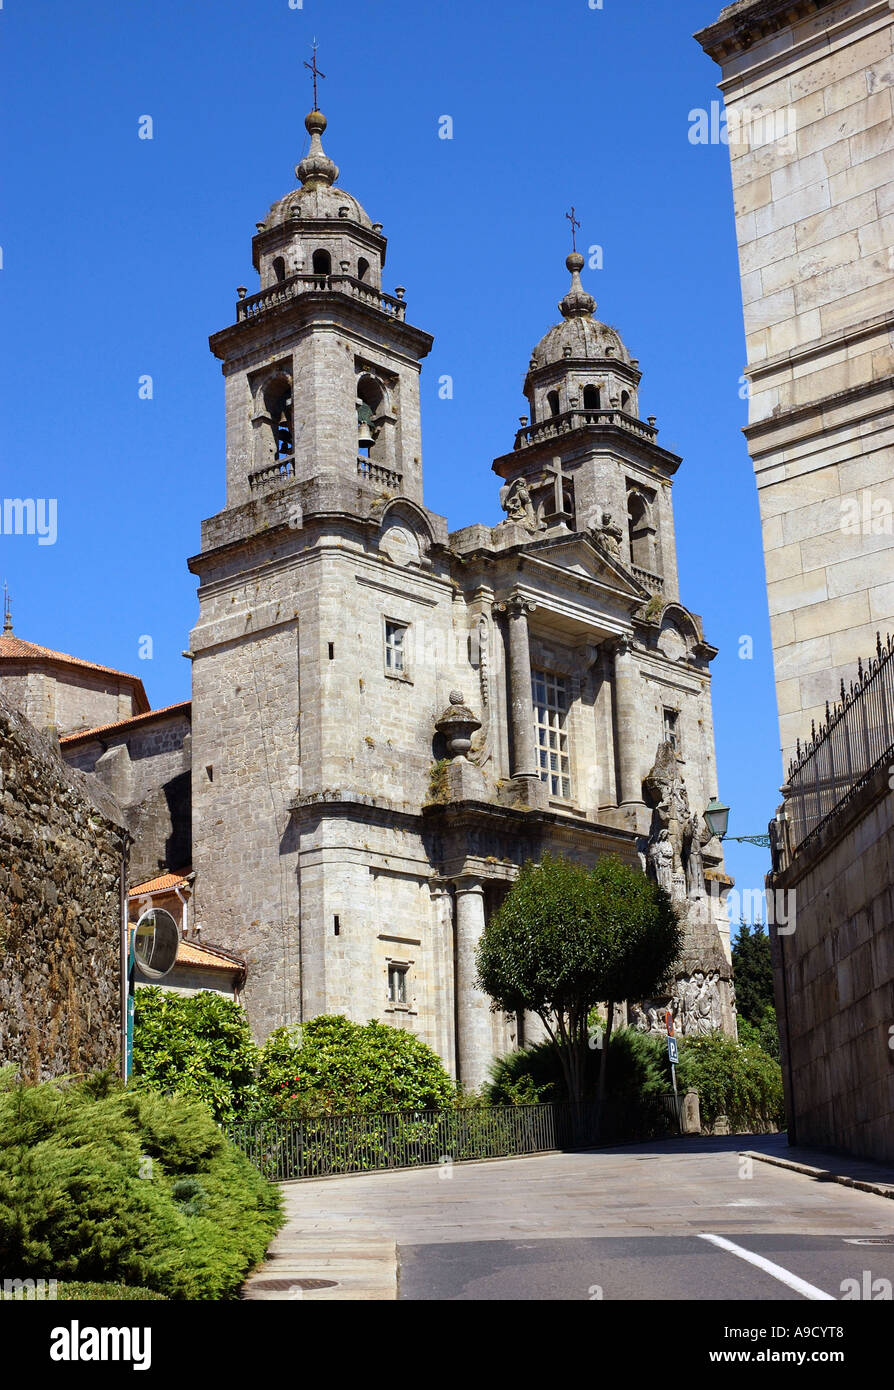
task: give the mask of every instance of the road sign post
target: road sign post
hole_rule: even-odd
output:
[[[680,1131],[682,1134],[682,1118],[676,1078],[676,1066],[679,1059],[677,1041],[675,1035],[675,1025],[672,1011],[668,1009],[665,1015],[665,1019],[667,1035],[667,1049],[671,1072],[676,1114]]]

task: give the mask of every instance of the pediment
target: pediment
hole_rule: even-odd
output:
[[[638,606],[650,598],[650,594],[620,560],[611,555],[597,542],[582,534],[570,534],[538,539],[525,546],[520,555],[516,553],[516,561],[520,559],[523,569],[549,571],[551,585],[561,585],[563,574],[575,589],[579,590],[582,580],[585,586],[588,580],[596,589],[610,589],[633,606]]]

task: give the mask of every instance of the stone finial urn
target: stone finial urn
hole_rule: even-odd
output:
[[[481,722],[465,704],[463,694],[457,691],[452,691],[449,696],[450,704],[438,720],[435,726],[438,732],[444,736],[447,748],[448,758],[466,757],[471,747],[472,736],[481,726]]]

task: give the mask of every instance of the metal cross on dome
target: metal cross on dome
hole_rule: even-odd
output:
[[[312,47],[313,49],[312,62],[304,61],[304,66],[311,71],[313,78],[314,106],[314,110],[318,109],[317,81],[318,77],[325,79],[325,74],[318,68],[316,60],[317,49],[318,45],[314,38]]]
[[[581,222],[576,218],[573,204],[570,211],[565,213],[566,219],[570,221],[572,230],[572,250],[576,253],[576,230],[580,228]]]

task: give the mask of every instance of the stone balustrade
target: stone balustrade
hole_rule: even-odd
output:
[[[662,594],[664,590],[664,578],[636,566],[632,565],[631,570],[635,578],[647,589],[654,595]]]
[[[294,458],[283,458],[249,475],[249,485],[251,490],[255,491],[268,485],[273,482],[287,481],[295,476],[295,463]]]
[[[357,457],[357,473],[359,477],[371,483],[377,484],[389,490],[398,492],[402,490],[402,473],[379,464],[362,455]]]
[[[515,448],[519,449],[551,439],[581,428],[599,426],[614,426],[652,442],[657,436],[658,430],[619,409],[573,409],[520,428],[516,433]]]
[[[300,272],[254,295],[238,300],[236,307],[237,322],[253,319],[284,303],[308,293],[333,292],[344,294],[401,321],[405,320],[406,305],[404,299],[382,292],[369,283],[344,273],[321,274],[313,272]]]

